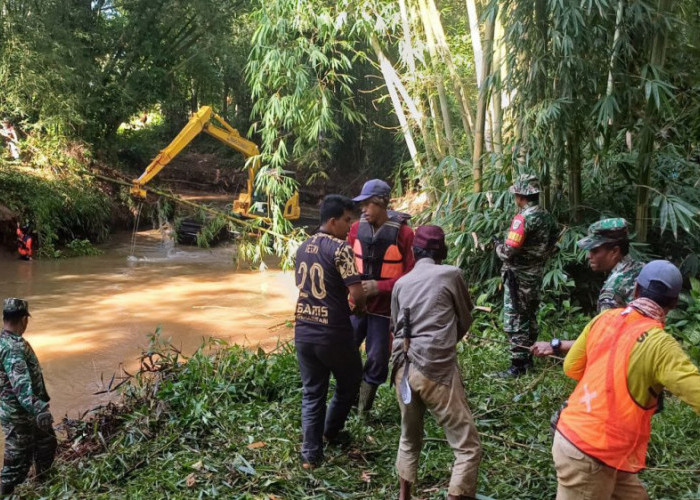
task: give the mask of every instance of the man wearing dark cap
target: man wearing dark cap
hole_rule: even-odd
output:
[[[540,291],[546,262],[555,249],[558,233],[556,221],[539,203],[540,186],[537,177],[523,173],[509,190],[515,195],[515,201],[520,211],[512,220],[504,242],[496,246],[496,253],[503,263],[502,269],[504,292],[504,329],[510,340],[511,367],[494,375],[504,378],[514,378],[525,374],[532,365],[532,356],[528,348],[536,342],[538,336],[537,313],[540,301]]]
[[[624,307],[634,299],[635,281],[643,266],[641,262],[633,260],[629,254],[630,246],[627,221],[623,217],[599,220],[588,227],[588,236],[578,241],[578,246],[583,249],[588,250],[588,258],[591,269],[596,272],[610,273],[607,278],[599,294],[597,305],[597,313],[611,308]],[[534,355],[539,357],[566,353],[573,346],[573,341],[555,338],[550,342],[537,342],[532,346],[531,351]]]
[[[3,307],[3,327],[0,338],[0,419],[5,437],[4,463],[0,477],[0,494],[5,495],[11,494],[16,486],[24,481],[33,462],[37,477],[41,477],[52,466],[57,444],[56,437],[52,426],[53,420],[49,407],[49,400],[40,366],[32,347],[22,336],[27,328],[30,314],[27,301],[16,298],[6,298]]]
[[[644,266],[636,281],[635,298],[627,307],[606,310],[587,325],[569,352],[564,363],[564,372],[578,382],[558,420],[552,449],[558,481],[557,500],[586,498],[599,499],[649,499],[636,473],[645,468],[646,453],[651,430],[651,418],[657,410],[658,398],[664,387],[688,404],[700,416],[700,373],[673,337],[664,331],[665,315],[676,306],[682,283],[681,272],[669,261],[655,260]]]
[[[448,256],[443,231],[439,226],[421,226],[416,230],[413,246],[416,263],[414,269],[397,281],[392,294],[391,315],[396,329],[392,352],[393,378],[402,415],[400,440],[396,463],[400,484],[400,500],[410,499],[412,485],[416,480],[419,459],[422,447],[424,414],[427,408],[442,427],[455,456],[447,498],[451,500],[474,498],[481,455],[480,443],[474,420],[468,405],[457,361],[456,345],[464,337],[472,322],[472,303],[460,268],[440,264]]]
[[[367,296],[367,314],[352,316],[356,342],[359,347],[364,340],[367,359],[363,371],[363,379],[360,389],[358,410],[361,415],[367,415],[372,407],[378,386],[387,380],[390,349],[390,313],[392,288],[398,279],[413,268],[414,260],[412,249],[413,232],[407,223],[409,215],[388,209],[391,189],[387,183],[376,178],[365,183],[359,196],[352,199],[360,204],[362,215],[359,221],[354,223],[348,235],[348,241],[354,251],[356,265],[362,277],[362,284]]]

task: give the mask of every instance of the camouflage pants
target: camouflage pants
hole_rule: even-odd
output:
[[[30,467],[34,462],[37,477],[43,475],[52,465],[57,446],[57,440],[53,428],[49,433],[39,429],[33,421],[24,421],[20,422],[3,422],[2,426],[5,437],[4,461],[0,478],[3,494],[11,493],[15,486],[23,482],[27,477]]]
[[[504,292],[504,331],[508,334],[511,345],[510,352],[513,360],[531,360],[529,350],[525,348],[533,345],[537,339],[539,331],[536,317],[540,301],[540,281],[524,279],[516,274],[517,291],[512,289],[511,284],[504,274],[503,280]]]

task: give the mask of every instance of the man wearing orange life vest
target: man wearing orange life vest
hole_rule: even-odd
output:
[[[681,272],[669,261],[657,260],[649,263],[643,268],[636,281],[635,299],[625,308],[612,309],[602,313],[587,325],[569,352],[564,363],[565,374],[579,381],[558,419],[552,451],[558,480],[557,500],[584,499],[649,499],[636,473],[645,468],[646,453],[651,429],[651,418],[657,408],[658,398],[664,387],[688,404],[700,415],[700,373],[675,340],[663,330],[666,314],[676,306],[682,283]]]
[[[28,223],[21,227],[18,221],[16,230],[17,240],[17,246],[20,259],[27,260],[31,260],[33,255],[33,240],[30,233],[30,228]]]
[[[361,316],[355,315],[351,317],[353,325],[356,343],[359,347],[364,340],[367,360],[363,369],[363,379],[360,389],[358,410],[361,415],[367,415],[372,407],[378,386],[385,382],[388,376],[388,368],[390,353],[390,331],[391,297],[394,284],[402,276],[412,269],[415,263],[412,248],[414,233],[407,223],[411,215],[388,210],[391,188],[385,181],[374,179],[365,183],[359,196],[352,199],[362,207],[362,216],[351,228],[347,238],[354,251],[357,267],[362,277],[362,284],[367,296],[367,313]]]

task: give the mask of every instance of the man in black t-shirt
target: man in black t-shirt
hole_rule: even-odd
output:
[[[353,339],[348,292],[354,301],[356,313],[364,310],[366,300],[352,250],[345,241],[352,222],[354,205],[351,199],[338,195],[328,195],[323,200],[320,210],[321,230],[301,244],[296,254],[295,273],[299,296],[296,308],[295,343],[303,388],[302,403],[302,425],[303,441],[301,453],[304,468],[309,468],[319,464],[323,458],[323,437],[332,442],[344,426],[348,413],[357,396],[362,376],[362,364],[359,350]],[[326,405],[330,374],[336,379],[336,389],[327,412]]]

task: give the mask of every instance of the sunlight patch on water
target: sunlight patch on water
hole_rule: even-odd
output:
[[[132,366],[147,343],[147,335],[160,326],[164,337],[172,337],[172,342],[186,354],[192,353],[206,337],[212,336],[244,345],[274,348],[280,337],[289,338],[293,331],[283,325],[292,318],[297,292],[293,274],[269,267],[266,271],[239,271],[233,265],[233,248],[200,249],[192,247],[169,247],[164,245],[157,230],[137,234],[134,243],[134,255],[130,255],[130,234],[117,238],[104,247],[105,253],[99,256],[47,261],[20,262],[10,255],[0,256],[4,278],[0,283],[0,296],[21,296],[30,301],[32,316],[26,337],[33,346],[42,365],[56,417],[68,413],[72,416],[106,399],[92,394],[102,388],[101,376],[108,380],[121,364]]]

